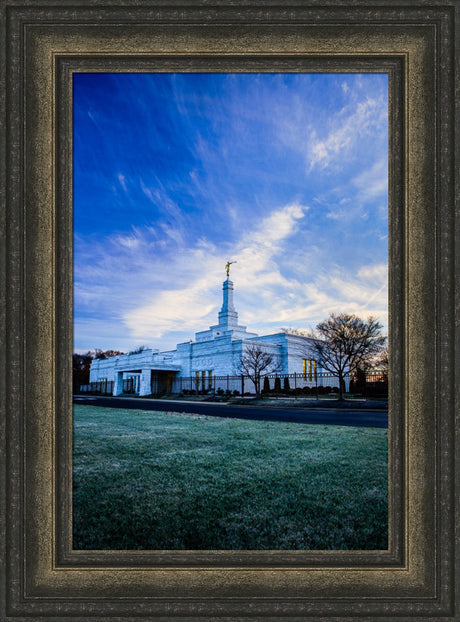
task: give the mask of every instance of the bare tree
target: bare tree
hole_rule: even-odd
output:
[[[252,345],[245,348],[240,360],[240,372],[250,378],[254,385],[257,397],[260,397],[260,391],[261,377],[279,370],[280,364],[276,361],[275,356],[267,352],[257,345]]]
[[[372,376],[372,382],[384,382],[388,383],[389,363],[389,352],[388,345],[385,345],[380,352],[366,360],[363,366],[362,366],[365,373]]]
[[[344,378],[347,373],[355,371],[358,367],[362,367],[367,361],[383,350],[387,338],[381,334],[382,325],[372,316],[365,320],[353,315],[344,313],[338,314],[331,313],[329,318],[318,324],[313,332],[309,336],[311,340],[310,349],[320,363],[322,367],[339,378],[339,399],[343,401]]]
[[[112,356],[123,354],[123,352],[115,350],[106,350],[96,349],[93,351],[89,351],[83,354],[73,353],[73,392],[77,394],[80,386],[89,384],[90,378],[90,370],[93,359],[106,359]]]
[[[93,353],[89,351],[83,354],[73,353],[73,394],[78,393],[80,385],[85,385],[89,383],[90,373],[90,369],[91,363],[93,359]]]
[[[381,349],[381,351],[367,361],[369,371],[382,372],[382,374],[388,374],[389,364],[389,350],[387,345]]]
[[[138,354],[149,349],[150,348],[146,345],[141,345],[134,348],[134,349],[128,352],[129,355],[136,354]]]
[[[123,352],[116,350],[107,350],[95,349],[94,354],[94,358],[97,359],[106,359],[115,356],[123,354]]]

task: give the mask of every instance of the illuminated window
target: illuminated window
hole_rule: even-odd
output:
[[[312,359],[303,359],[303,379],[307,381],[307,373],[309,382],[313,380],[317,381],[317,364],[316,360]],[[307,370],[308,367],[308,372]]]

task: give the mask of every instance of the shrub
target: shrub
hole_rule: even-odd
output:
[[[269,393],[270,391],[270,382],[268,377],[266,375],[264,378],[263,388],[262,393]]]
[[[286,375],[284,378],[283,389],[285,393],[289,393],[290,391],[290,384],[289,379]]]
[[[365,372],[361,368],[357,368],[356,371],[354,381],[354,385],[353,389],[358,393],[365,394],[366,392],[366,376]],[[351,391],[351,386],[350,388],[350,393]]]
[[[281,393],[281,381],[279,377],[277,376],[276,376],[274,384],[274,392],[277,393]]]

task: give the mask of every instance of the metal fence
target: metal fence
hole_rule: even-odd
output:
[[[223,376],[205,375],[200,374],[188,377],[173,376],[160,392],[157,388],[158,384],[152,379],[152,394],[203,395],[250,395],[255,393],[254,383],[248,376],[238,375],[227,375]],[[325,372],[310,373],[312,374],[297,373],[287,374],[269,374],[261,377],[260,384],[261,393],[267,395],[311,395],[315,396],[339,393],[339,379],[331,373]],[[344,392],[357,396],[368,397],[388,397],[388,385],[387,372],[373,372],[347,375],[344,380]],[[80,393],[91,393],[105,395],[113,394],[114,381],[98,381],[80,387]],[[134,377],[123,379],[123,394],[139,394],[139,381]]]
[[[114,387],[114,381],[102,380],[104,381],[92,382],[86,385],[81,385],[79,388],[79,393],[91,393],[105,395],[112,395]]]
[[[283,374],[269,374],[260,378],[260,389],[262,394],[317,395],[322,395],[330,393],[339,393],[339,379],[331,373],[325,372],[318,372],[310,375],[301,373]],[[170,392],[178,394],[223,394],[242,395],[255,393],[255,384],[248,376],[228,376],[198,377],[178,377],[174,378]],[[374,372],[370,374],[366,374],[364,378],[357,378],[353,375],[347,375],[344,379],[344,391],[355,395],[382,397],[388,396],[388,385],[386,372]]]

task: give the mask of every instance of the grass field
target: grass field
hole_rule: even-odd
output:
[[[388,528],[388,473],[387,430],[380,429],[237,420],[184,414],[116,409],[74,405],[74,549],[190,549],[201,550],[308,549],[313,550],[386,549]]]

